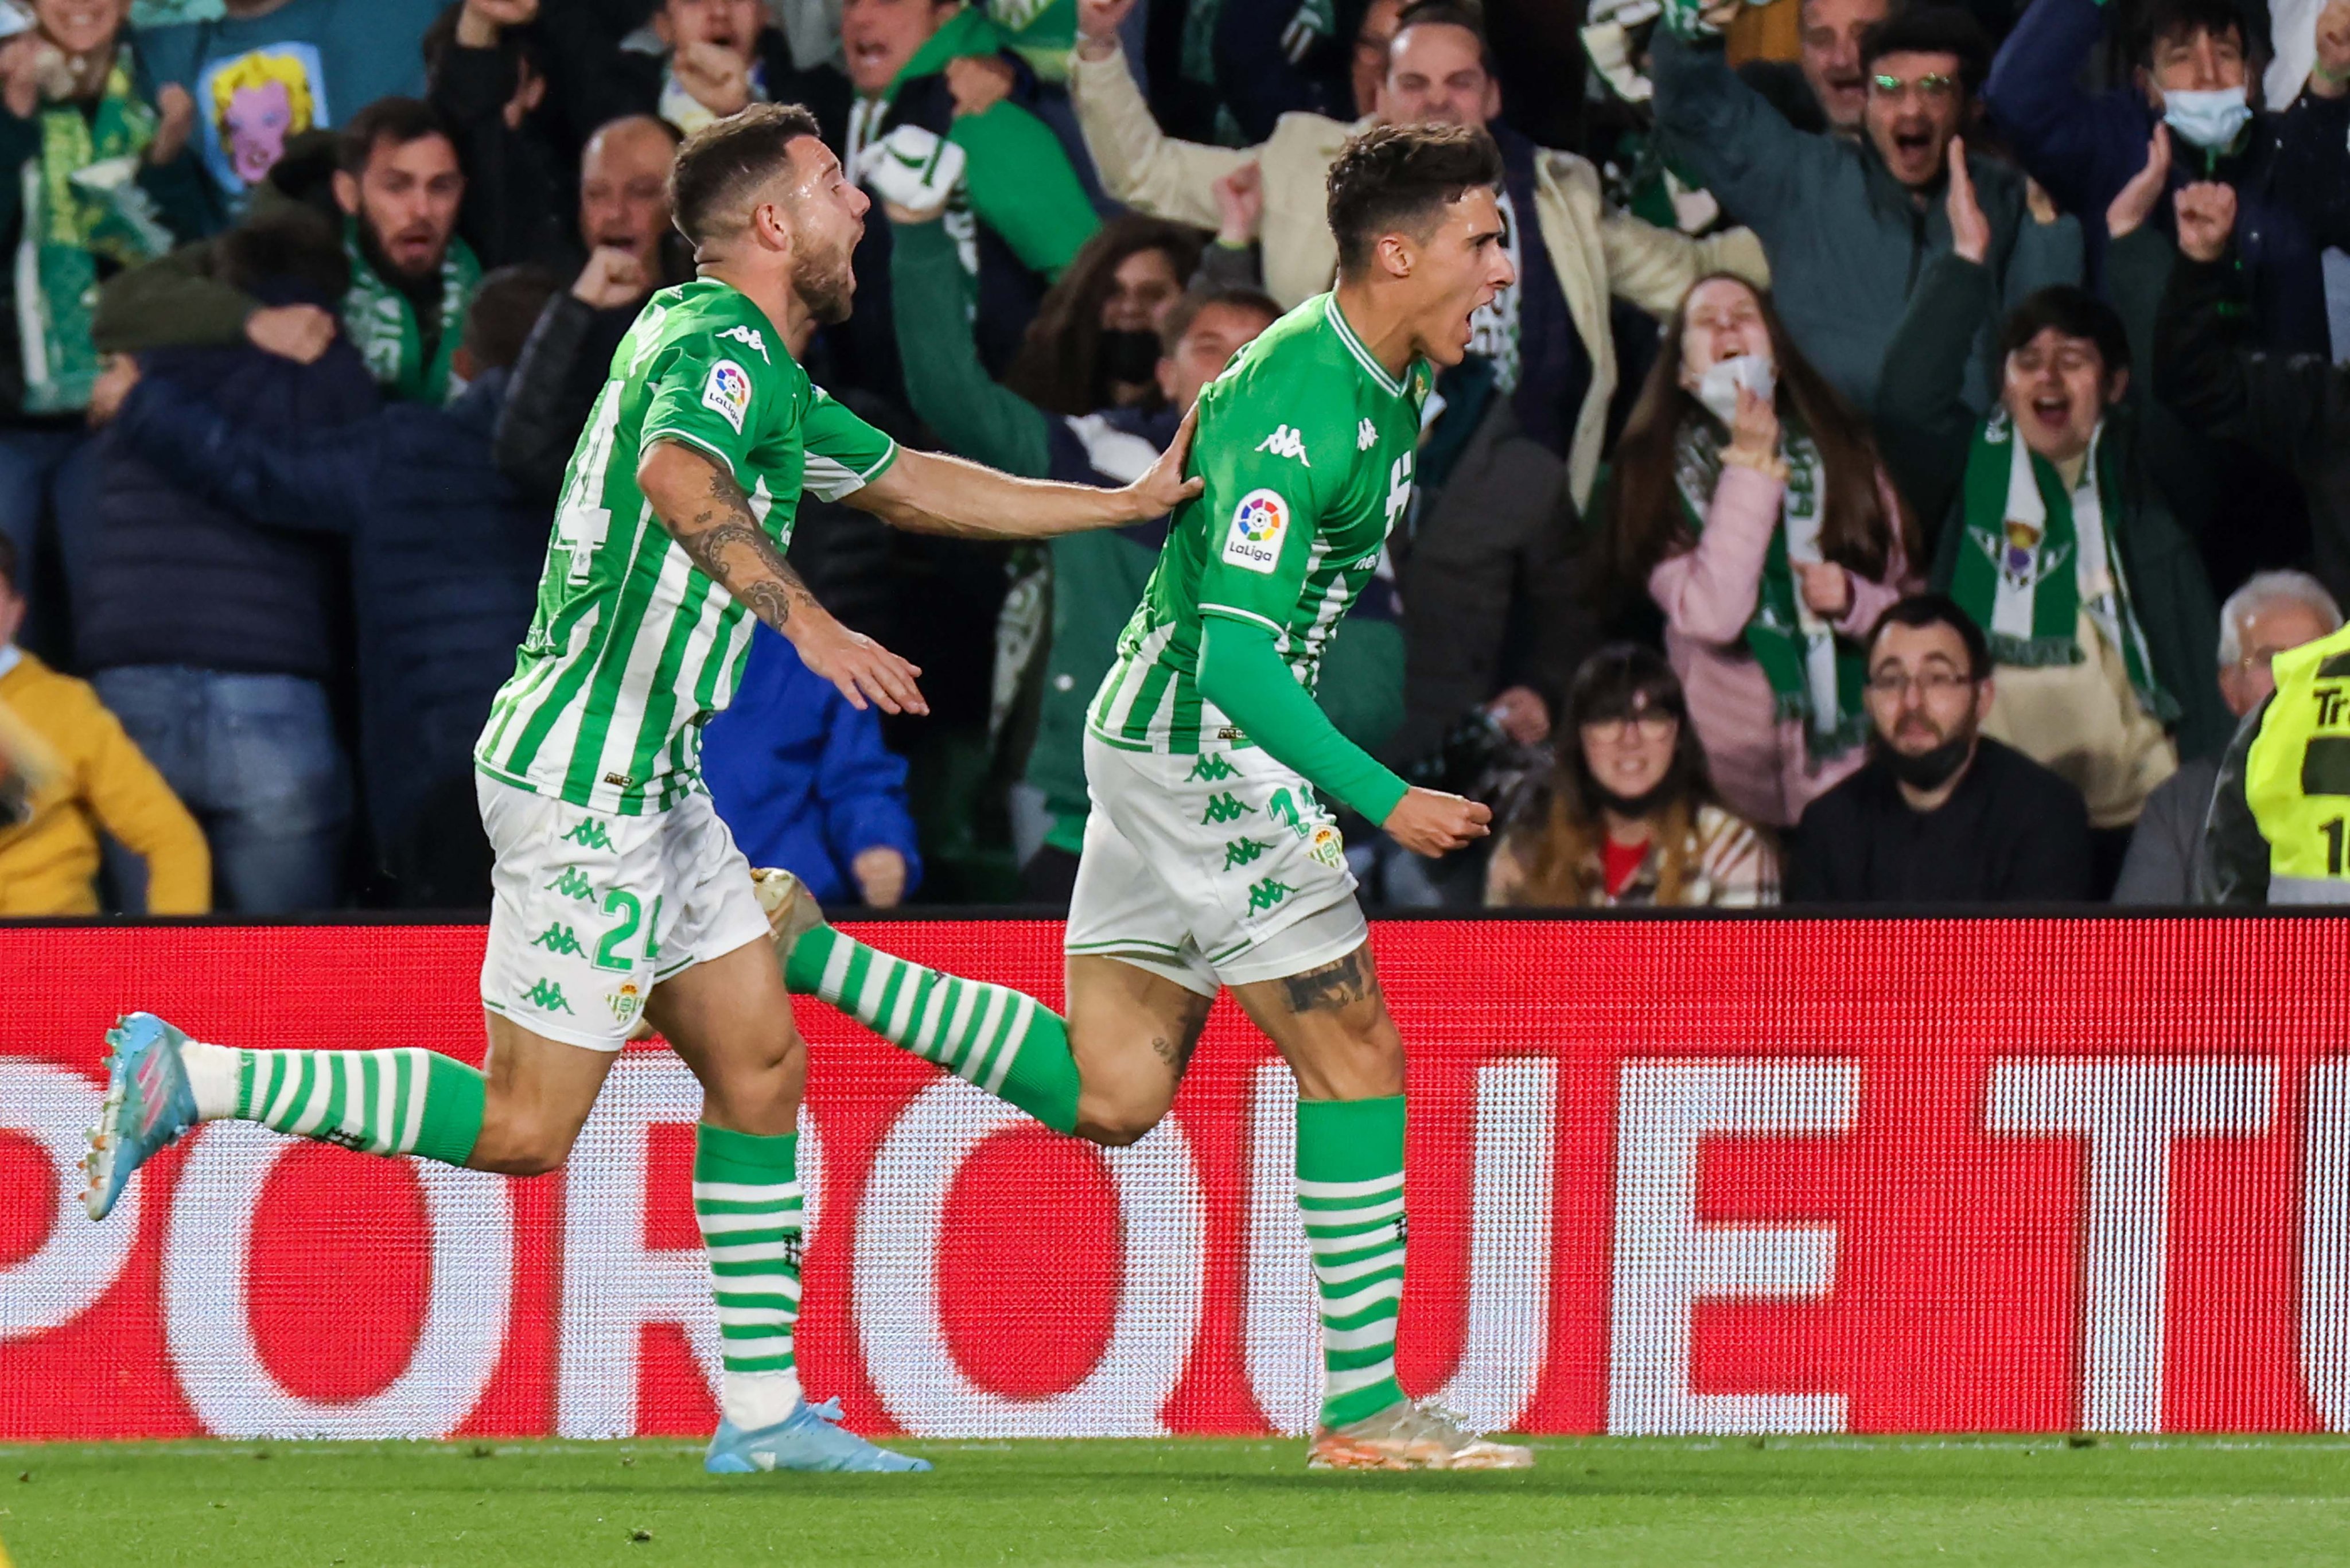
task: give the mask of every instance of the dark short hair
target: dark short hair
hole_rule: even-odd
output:
[[[755,104],[729,118],[716,120],[688,136],[680,145],[669,176],[673,222],[689,241],[698,244],[709,236],[712,219],[788,164],[790,142],[803,137],[822,137],[815,114],[796,104]]]
[[[2131,357],[2127,336],[2120,317],[2111,306],[2075,285],[2057,285],[2039,289],[2019,305],[2002,322],[1998,348],[2002,360],[2052,327],[2063,336],[2091,340],[2099,350],[2106,376],[2131,369]]]
[[[2138,65],[2151,67],[2157,46],[2169,38],[2191,38],[2196,33],[2208,33],[2217,39],[2233,32],[2248,57],[2267,52],[2269,40],[2264,6],[2256,16],[2232,0],[2143,0],[2132,29],[2132,59]]]
[[[1260,289],[1244,286],[1234,286],[1185,293],[1170,310],[1160,327],[1162,353],[1171,358],[1201,314],[1211,307],[1238,308],[1262,314],[1268,322],[1278,320],[1284,313],[1278,303]]]
[[[523,346],[549,298],[564,286],[556,274],[541,265],[525,264],[499,267],[484,277],[464,317],[463,343],[480,369],[508,368],[518,360]]]
[[[1991,52],[1990,41],[1973,13],[1953,5],[1929,5],[1897,8],[1864,32],[1860,50],[1863,71],[1872,72],[1878,58],[1897,53],[1934,53],[1953,55],[1959,59],[1960,83],[1969,96],[1974,95],[1988,72]]]
[[[1969,679],[1978,683],[1989,678],[1992,668],[1988,641],[1982,629],[1950,596],[1940,593],[1923,593],[1902,597],[1883,612],[1871,628],[1865,646],[1872,659],[1876,647],[1888,627],[1898,626],[1918,629],[1944,625],[1953,630],[1966,649]]]
[[[338,164],[341,171],[356,177],[363,173],[379,145],[388,140],[396,148],[435,135],[455,146],[454,138],[442,116],[428,103],[412,98],[389,97],[375,100],[360,109],[345,126],[338,141]]]
[[[1494,64],[1482,16],[1476,10],[1455,0],[1414,0],[1399,14],[1394,37],[1399,38],[1409,28],[1427,26],[1450,26],[1467,31],[1477,40],[1481,65],[1489,76],[1494,74]]]
[[[1327,220],[1336,240],[1341,272],[1358,272],[1367,262],[1374,245],[1383,234],[1401,231],[1422,238],[1433,226],[1440,213],[1474,187],[1496,188],[1503,171],[1494,140],[1482,128],[1422,124],[1376,126],[1348,140],[1327,175]]]
[[[293,207],[233,226],[220,236],[214,247],[213,265],[217,280],[252,295],[273,284],[292,284],[320,301],[339,299],[349,287],[349,264],[339,228],[307,207]]]

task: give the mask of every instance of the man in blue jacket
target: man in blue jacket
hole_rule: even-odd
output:
[[[2350,241],[2350,54],[2339,27],[2316,27],[2316,64],[2303,95],[2282,111],[2254,108],[2262,50],[2234,0],[2150,0],[2138,13],[2132,83],[2091,95],[2078,82],[2113,13],[2096,0],[2034,0],[1998,54],[1984,92],[1990,113],[2027,171],[2085,225],[2090,275],[2102,276],[2108,204],[2147,163],[2148,138],[2157,123],[2167,124],[2171,143],[2170,188],[2215,180],[2235,187],[2240,205],[2239,252],[2252,309],[2251,333],[2259,346],[2279,353],[2330,353],[2321,252]],[[2162,229],[2171,229],[2170,204],[2166,199],[2154,209]]]
[[[115,437],[143,461],[209,499],[277,531],[348,536],[359,649],[361,760],[367,804],[379,857],[404,907],[479,909],[489,903],[491,856],[474,809],[472,746],[532,616],[546,534],[546,514],[497,471],[491,442],[509,369],[541,307],[560,285],[551,273],[516,266],[490,275],[469,309],[453,368],[467,387],[447,408],[395,400],[366,418],[328,429],[294,429],[241,419],[122,358],[111,376]]]
[[[720,815],[751,861],[792,871],[818,900],[887,909],[899,903],[921,880],[916,831],[906,800],[907,763],[885,749],[878,712],[853,708],[832,683],[809,672],[790,641],[763,626],[753,636],[749,661],[732,703],[707,727],[702,757],[704,776]]]

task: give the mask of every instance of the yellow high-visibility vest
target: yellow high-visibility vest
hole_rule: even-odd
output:
[[[2276,690],[2247,755],[2244,778],[2246,803],[2270,850],[2270,903],[2350,903],[2350,626],[2274,658]]]

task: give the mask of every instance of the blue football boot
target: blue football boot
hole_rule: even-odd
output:
[[[766,1471],[922,1472],[932,1469],[930,1461],[881,1449],[837,1425],[842,1409],[837,1397],[817,1405],[802,1401],[786,1419],[767,1428],[747,1432],[723,1419],[708,1450],[704,1469],[714,1474],[744,1474]]]
[[[180,1054],[187,1036],[160,1017],[142,1012],[122,1017],[105,1035],[110,1048],[107,1060],[108,1079],[98,1126],[89,1133],[89,1148],[82,1163],[88,1181],[82,1198],[92,1220],[106,1219],[135,1169],[196,1124],[197,1115],[192,1089]]]

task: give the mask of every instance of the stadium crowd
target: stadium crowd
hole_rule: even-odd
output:
[[[486,908],[491,856],[474,814],[473,743],[531,618],[549,540],[591,538],[609,522],[566,475],[621,337],[652,292],[692,275],[663,191],[678,138],[757,100],[805,103],[875,202],[856,261],[856,313],[791,348],[828,392],[899,440],[1028,475],[1120,485],[1147,469],[1228,358],[1333,276],[1324,174],[1351,131],[1378,121],[1482,123],[1500,148],[1513,284],[1477,317],[1471,357],[1436,380],[1410,506],[1321,670],[1317,698],[1340,730],[1410,779],[1492,803],[1498,830],[1484,851],[1424,861],[1352,820],[1347,852],[1373,905],[1458,907],[2191,901],[2218,753],[2269,691],[2272,658],[2340,626],[2350,560],[2350,0],[0,0],[0,218],[15,263],[0,278],[0,915]],[[1087,713],[1169,521],[1019,548],[904,534],[809,495],[790,557],[823,604],[924,669],[927,719],[855,710],[763,628],[735,703],[707,727],[707,783],[744,851],[841,903],[1066,903],[1087,807],[1079,749]]]

